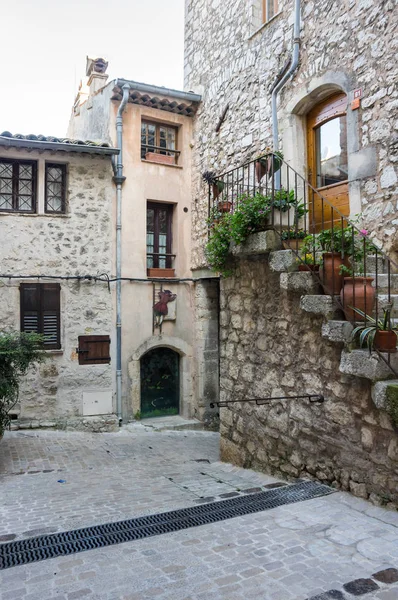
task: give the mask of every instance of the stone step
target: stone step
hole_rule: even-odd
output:
[[[394,373],[390,368],[376,352],[371,353],[367,350],[354,350],[350,352],[345,350],[342,351],[340,365],[339,369],[341,373],[351,375],[368,379],[374,381],[393,379]],[[398,354],[391,354],[391,365],[395,371],[398,371]]]
[[[315,294],[321,291],[321,287],[319,283],[313,276],[311,272],[304,272],[294,271],[296,272],[281,273],[280,278],[280,288],[292,292],[298,293]]]
[[[379,381],[372,385],[372,399],[377,408],[385,410],[390,417],[393,425],[398,428],[398,379],[393,379],[386,381]]]
[[[336,343],[345,343],[349,342],[351,338],[351,334],[353,330],[353,326],[350,322],[341,320],[329,320],[322,325],[322,336],[323,338]]]
[[[170,416],[150,418],[145,418],[139,421],[136,421],[125,426],[126,429],[130,429],[146,427],[152,428],[157,431],[201,430],[204,430],[204,424],[200,421],[196,419],[187,419],[178,415]]]
[[[326,319],[331,320],[339,318],[342,314],[341,310],[333,297],[328,295],[303,295],[300,301],[300,308],[306,312],[324,316]]]

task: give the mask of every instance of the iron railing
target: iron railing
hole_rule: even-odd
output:
[[[398,265],[385,254],[373,241],[371,233],[348,215],[348,203],[341,209],[333,205],[332,197],[344,197],[344,186],[348,197],[348,182],[339,183],[318,190],[276,153],[271,152],[213,178],[208,184],[208,210],[209,236],[214,225],[222,220],[224,215],[236,212],[245,203],[257,200],[257,204],[263,207],[264,218],[257,221],[258,231],[271,228],[280,235],[284,247],[293,251],[300,269],[310,271],[314,277],[335,300],[337,306],[345,310],[346,318],[357,326],[363,324],[367,327],[374,327],[376,332],[383,328],[380,317],[386,315],[386,330],[391,331],[398,327],[398,320],[391,318],[394,303],[398,304]],[[375,348],[382,359],[392,368],[390,354],[397,349],[387,352],[387,358]],[[322,267],[317,271],[319,263]]]

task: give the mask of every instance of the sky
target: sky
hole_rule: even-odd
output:
[[[65,136],[72,106],[80,81],[85,75],[86,56],[106,58],[109,62],[107,73],[110,80],[118,77],[183,90],[183,48],[184,0],[12,0],[8,3],[4,0],[0,4],[0,20],[1,24],[0,49],[1,62],[0,77],[0,133],[6,130],[14,133]]]

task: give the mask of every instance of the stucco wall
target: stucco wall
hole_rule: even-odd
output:
[[[294,78],[286,84],[280,98],[278,111],[281,143],[286,158],[301,174],[306,175],[305,115],[318,100],[334,91],[342,90],[348,94],[348,143],[351,214],[363,211],[366,223],[388,250],[398,248],[396,199],[397,192],[396,154],[398,133],[397,44],[397,3],[390,0],[381,3],[376,0],[302,0],[302,12],[300,64]],[[279,0],[280,14],[258,30],[260,0],[248,2],[197,0],[186,0],[185,67],[185,88],[202,94],[203,100],[195,120],[193,172],[193,265],[204,264],[203,247],[205,239],[207,207],[205,190],[199,175],[208,168],[221,172],[244,163],[272,144],[270,86],[290,54],[292,42],[293,0]],[[358,111],[350,111],[353,90],[362,88],[362,105]],[[219,133],[214,130],[227,102],[229,109]]]
[[[52,275],[61,284],[61,350],[47,351],[47,358],[44,364],[30,372],[21,389],[20,400],[20,418],[51,421],[83,414],[83,393],[87,391],[107,391],[113,400],[114,378],[111,365],[79,366],[76,351],[79,335],[92,334],[109,334],[114,342],[114,326],[112,296],[105,283],[84,281],[61,281],[58,276],[95,275],[112,272],[111,206],[114,195],[110,159],[71,154],[60,155],[46,152],[39,154],[1,150],[1,156],[39,161],[38,178],[38,214],[33,215],[5,213],[0,213],[0,268],[1,274],[24,275]],[[44,215],[44,165],[46,161],[67,163],[67,208],[66,215]],[[22,279],[0,279],[0,301],[2,308],[2,330],[20,330],[19,283],[33,280]],[[114,359],[114,345],[111,344],[112,361]],[[112,401],[109,408],[112,413]]]
[[[262,406],[244,403],[220,409],[221,425],[221,456],[225,461],[289,477],[313,477],[378,503],[398,503],[396,472],[398,467],[397,434],[387,414],[376,408],[371,399],[369,381],[358,377],[343,375],[339,370],[342,346],[325,340],[321,335],[322,317],[304,312],[300,307],[300,295],[280,289],[280,274],[271,272],[265,259],[237,262],[235,276],[221,281],[220,352],[220,400],[258,398],[307,394],[324,394],[325,404],[311,404],[306,400],[286,400]]]

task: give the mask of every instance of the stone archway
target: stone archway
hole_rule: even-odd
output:
[[[140,364],[141,358],[151,350],[158,348],[168,348],[178,353],[180,360],[180,415],[189,418],[195,417],[193,406],[194,392],[193,381],[194,377],[193,354],[191,346],[181,339],[163,335],[161,337],[157,336],[153,336],[140,345],[133,354],[128,364],[128,371],[131,382],[130,392],[132,412],[134,417],[140,410],[141,397]]]
[[[341,72],[329,71],[320,77],[314,77],[308,82],[296,88],[293,95],[281,111],[280,128],[282,134],[285,159],[294,168],[307,180],[307,167],[308,161],[307,156],[306,117],[315,105],[334,93],[343,92],[347,95],[349,106],[352,91],[355,87],[347,73]],[[359,150],[360,144],[360,135],[358,123],[358,111],[353,111],[348,108],[347,113],[347,137],[348,175],[351,216],[362,211],[359,182],[360,177],[374,175],[376,171],[376,154],[374,148],[369,147]]]

